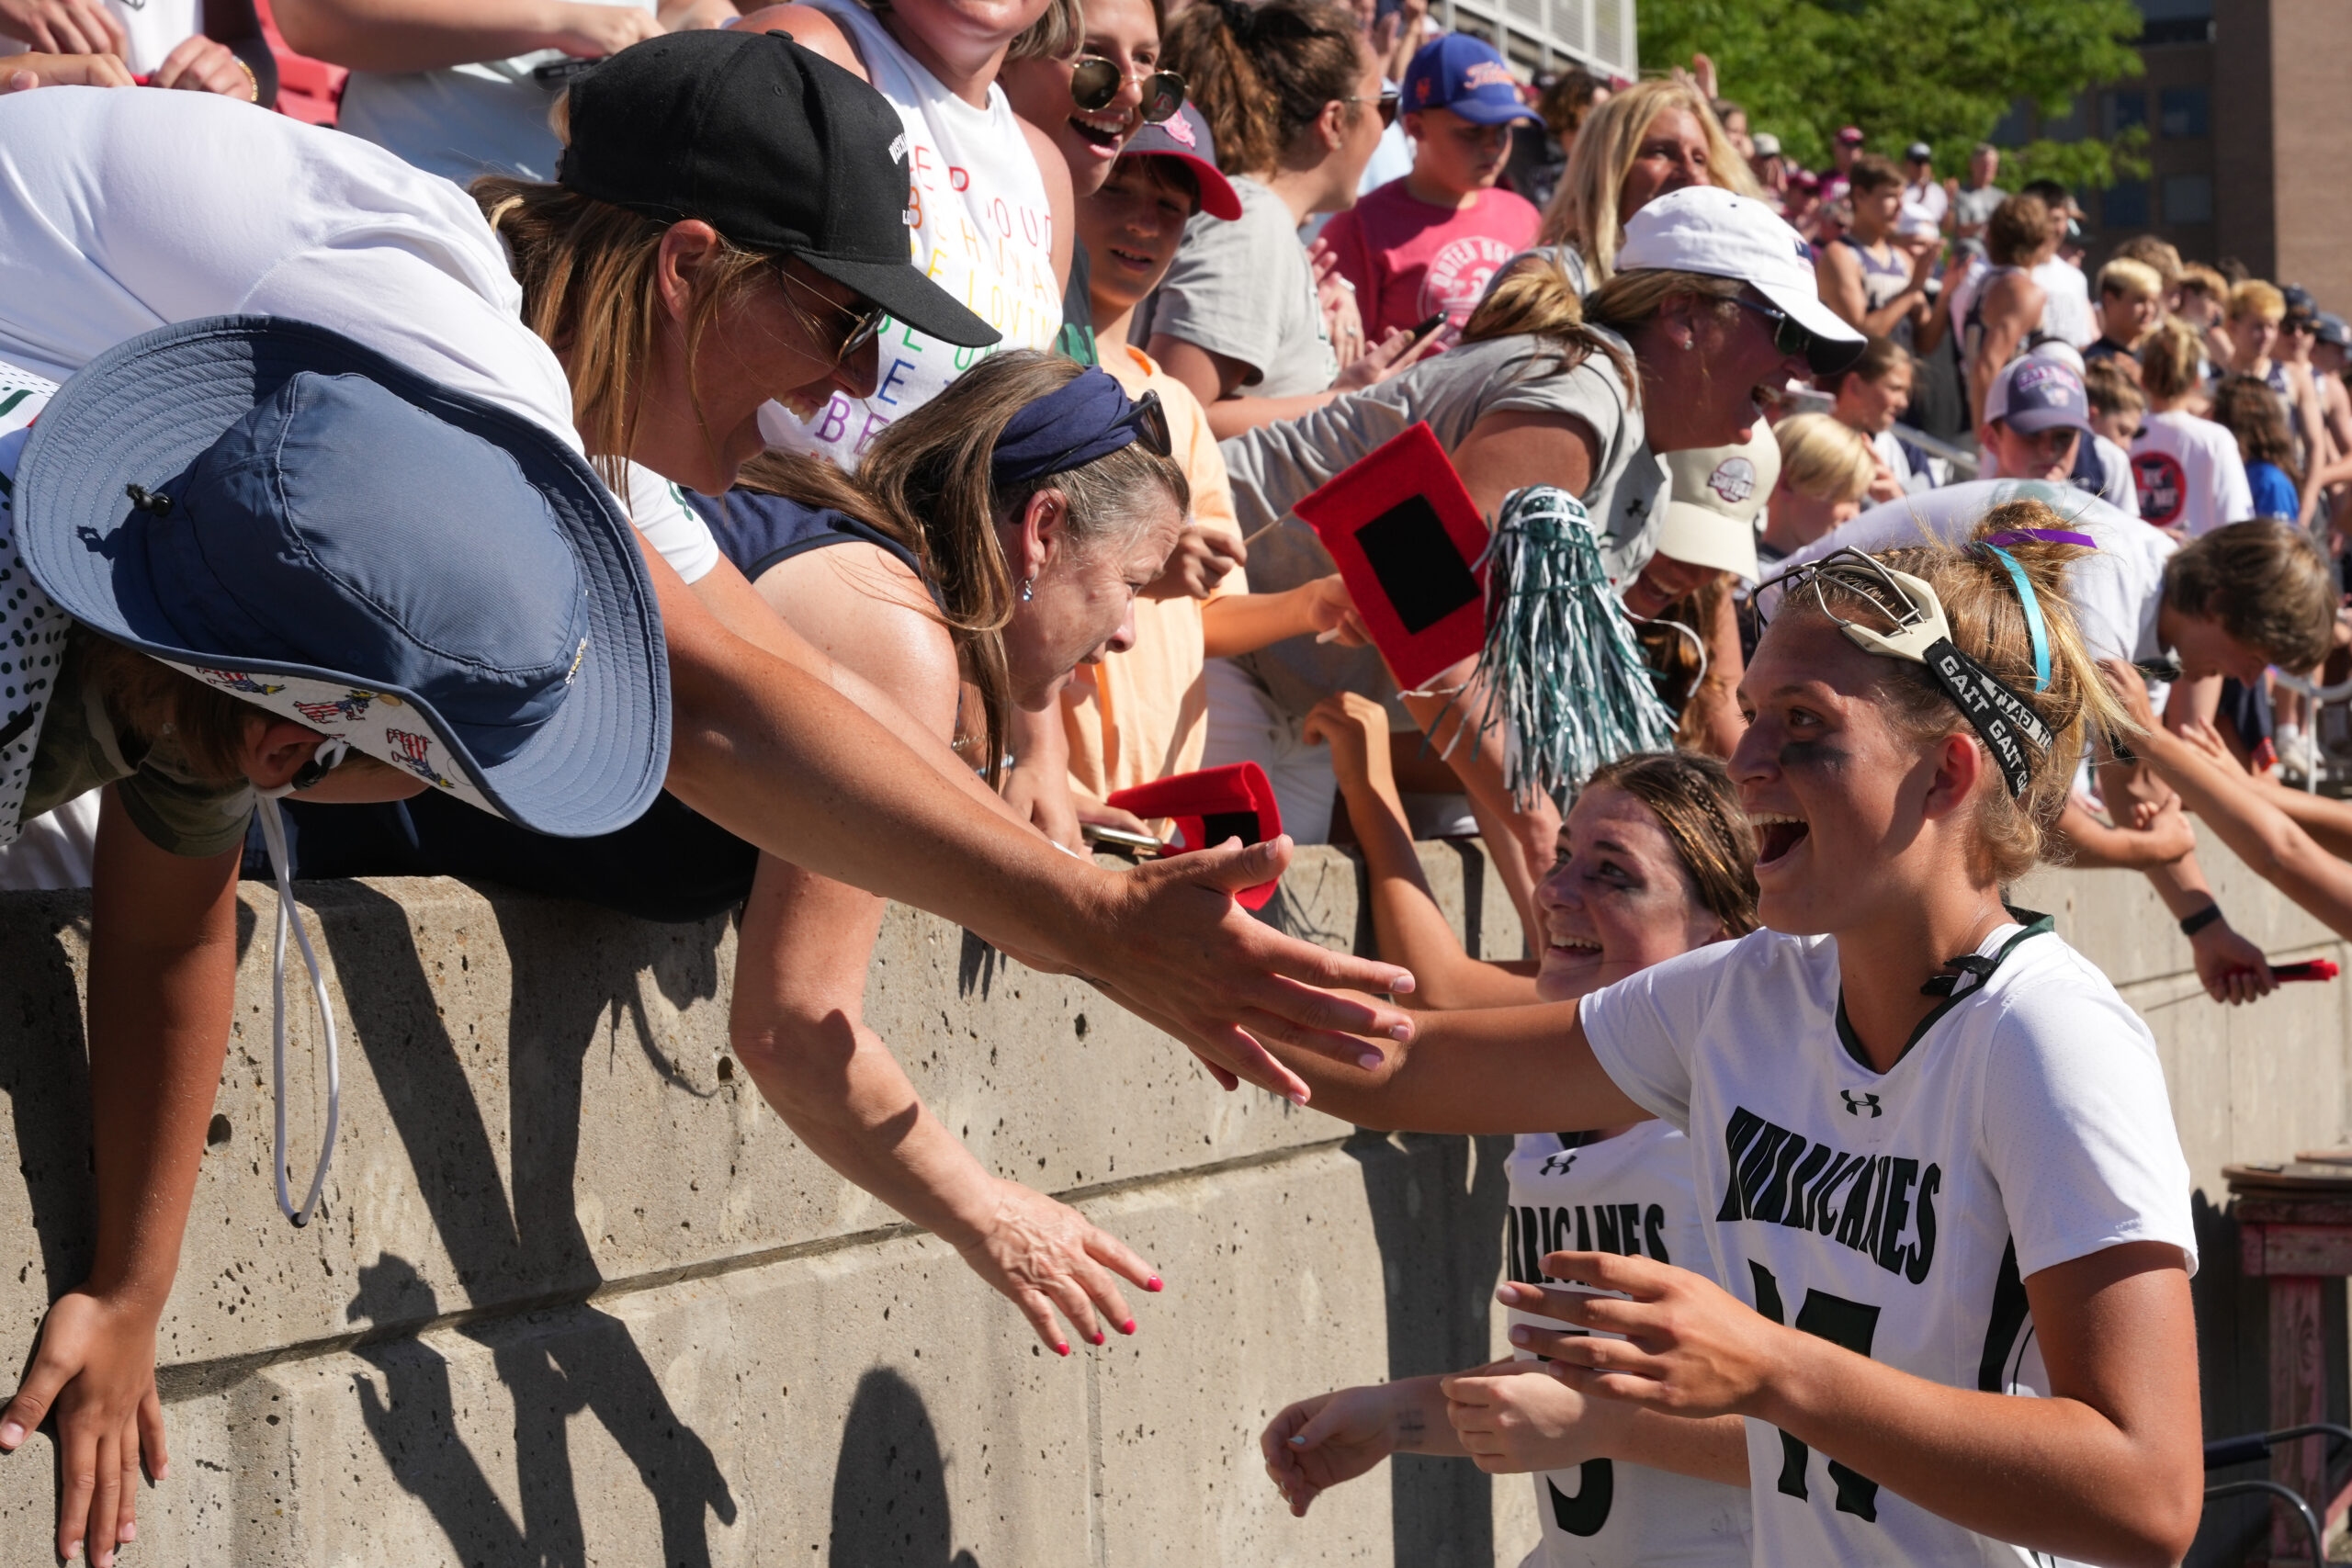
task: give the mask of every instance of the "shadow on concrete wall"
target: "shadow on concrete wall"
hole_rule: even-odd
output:
[[[594,1416],[635,1466],[660,1514],[662,1564],[705,1568],[712,1562],[705,1515],[732,1523],[738,1505],[707,1443],[677,1416],[625,1324],[583,1303],[601,1279],[573,1208],[584,1055],[602,1034],[615,998],[612,980],[650,964],[673,997],[716,991],[716,964],[679,966],[675,953],[615,954],[612,942],[642,942],[647,929],[578,906],[533,901],[497,910],[507,950],[540,955],[514,970],[508,1010],[510,1199],[490,1134],[399,908],[365,886],[350,886],[349,897],[385,906],[362,951],[345,951],[335,937],[358,922],[327,921],[337,973],[352,1017],[410,1024],[365,1032],[360,1040],[468,1302],[446,1306],[411,1262],[390,1255],[365,1269],[348,1316],[384,1328],[423,1324],[455,1307],[556,1291],[582,1302],[553,1332],[513,1333],[501,1319],[460,1330],[486,1346],[514,1409],[514,1456],[524,1517],[517,1527],[456,1429],[449,1367],[426,1343],[391,1336],[357,1351],[386,1375],[391,1399],[357,1389],[363,1417],[401,1483],[425,1503],[465,1562],[576,1565],[586,1558],[566,1421],[583,1411]],[[640,1045],[666,1071],[641,1013],[633,1017]]]
[[[944,1454],[922,1393],[895,1371],[876,1368],[862,1376],[845,1416],[831,1496],[828,1568],[981,1568],[969,1551],[954,1551],[949,1501],[944,1477]]]
[[[1343,1145],[1362,1168],[1383,1271],[1389,1380],[1475,1368],[1489,1359],[1491,1293],[1499,1276],[1508,1190],[1504,1164],[1510,1138],[1361,1133]],[[1394,1560],[1399,1568],[1487,1568],[1495,1562],[1491,1478],[1466,1461],[1400,1454],[1389,1461]]]

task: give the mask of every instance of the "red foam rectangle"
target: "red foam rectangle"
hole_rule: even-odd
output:
[[[1256,761],[1245,761],[1173,776],[1113,793],[1106,804],[1147,818],[1173,818],[1181,843],[1162,850],[1162,858],[1196,852],[1238,835],[1246,843],[1262,842],[1282,833],[1279,807],[1267,775]],[[1270,900],[1279,883],[1271,881],[1237,893],[1238,901],[1254,911]]]
[[[1364,624],[1400,686],[1411,690],[1482,650],[1486,633],[1484,555],[1490,531],[1428,423],[1416,423],[1305,498],[1295,508],[1330,554]]]

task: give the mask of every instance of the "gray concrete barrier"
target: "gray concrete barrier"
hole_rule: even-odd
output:
[[[1033,974],[931,917],[892,910],[869,979],[867,1012],[933,1107],[995,1170],[1074,1201],[1150,1258],[1169,1289],[1136,1300],[1141,1333],[1059,1360],[951,1252],[823,1167],[768,1109],[729,1055],[725,1007],[734,955],[729,923],[658,928],[552,901],[424,881],[305,885],[302,914],[322,946],[344,1036],[344,1134],[319,1219],[299,1233],[276,1214],[269,1182],[267,888],[247,889],[236,1025],[161,1352],[174,1474],[142,1496],[137,1561],[262,1565],[599,1563],[1051,1568],[1066,1564],[1515,1563],[1534,1535],[1526,1486],[1445,1461],[1401,1460],[1292,1521],[1258,1468],[1254,1434],[1279,1405],[1319,1388],[1466,1366],[1492,1353],[1505,1141],[1367,1135],[1254,1090],[1223,1095],[1184,1053],[1078,982]],[[2118,979],[2162,1043],[2208,1238],[2199,1295],[2209,1430],[2260,1425],[2262,1302],[2238,1280],[2218,1169],[2337,1139],[2346,1122],[2343,987],[2306,987],[2233,1013],[2194,996],[2183,944],[2135,877],[2043,873],[2019,890]],[[48,1302],[87,1265],[90,1140],[79,1006],[87,906],[74,896],[0,895],[0,1072],[19,1179],[0,1187],[0,1323],[21,1355]],[[1331,946],[1369,945],[1353,861],[1321,850],[1304,854],[1270,916]],[[1516,954],[1518,921],[1476,851],[1427,845],[1424,863],[1476,951]],[[44,1437],[0,1465],[0,1562],[41,1562],[51,1529],[54,1457]],[[2281,955],[2334,953],[2334,941],[2208,850],[2233,920]],[[307,1171],[325,1100],[311,1021],[296,1010],[290,1164]]]

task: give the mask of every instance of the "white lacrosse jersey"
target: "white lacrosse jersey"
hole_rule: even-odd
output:
[[[1581,1143],[1582,1134],[1520,1134],[1506,1166],[1510,1186],[1506,1256],[1509,1278],[1523,1283],[1555,1283],[1540,1270],[1543,1256],[1555,1250],[1591,1250],[1645,1257],[1713,1276],[1707,1238],[1709,1214],[1699,1206],[1690,1139],[1663,1122],[1652,1121],[1600,1143]],[[1745,1489],[1608,1459],[1592,1460],[1577,1468],[1532,1474],[1543,1540],[1520,1568],[1644,1568],[1670,1564],[1699,1568],[1745,1568],[1749,1561],[1749,1498]],[[1510,1308],[1509,1321],[1557,1332],[1559,1322]]]
[[[2196,1267],[2189,1181],[2151,1033],[2104,977],[2036,918],[1995,931],[1977,952],[1991,968],[1930,1013],[1888,1073],[1870,1067],[1845,1019],[1836,940],[1762,931],[1669,960],[1584,999],[1581,1019],[1599,1062],[1628,1096],[1689,1134],[1716,1277],[1762,1314],[1934,1382],[2031,1397],[2049,1393],[2022,1281],[2042,1269],[2129,1243],[2163,1242]],[[1779,1564],[2018,1565],[2037,1558],[1945,1520],[1763,1423],[1747,1421],[1756,1562]]]

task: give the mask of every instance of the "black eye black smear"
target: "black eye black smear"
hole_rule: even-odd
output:
[[[1781,747],[1777,759],[1781,768],[1793,770],[1800,768],[1825,770],[1843,768],[1850,759],[1847,751],[1826,741],[1791,741]]]

